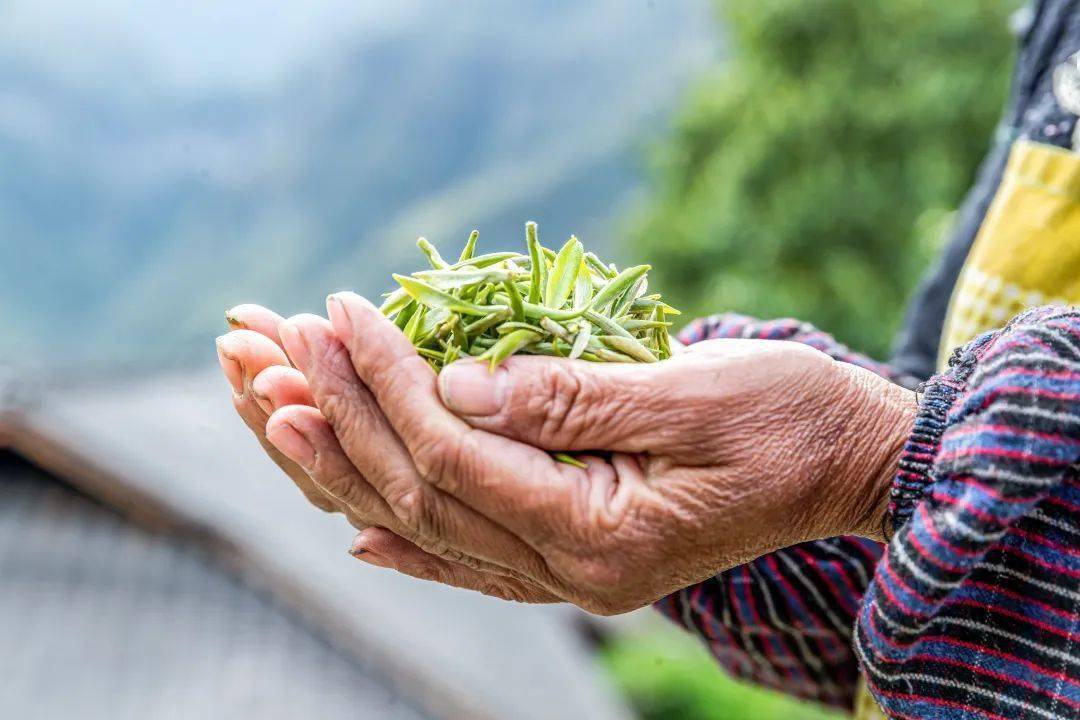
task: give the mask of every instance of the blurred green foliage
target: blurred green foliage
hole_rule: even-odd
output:
[[[884,356],[915,281],[936,250],[949,211],[958,204],[988,146],[1006,94],[1013,46],[1006,19],[1015,2],[998,0],[729,0],[719,3],[720,30],[728,42],[728,59],[699,83],[678,117],[673,140],[660,154],[655,200],[632,229],[638,255],[654,263],[655,286],[692,315],[731,310],[763,317],[793,316],[812,322],[857,349]]]
[[[844,715],[814,704],[800,702],[778,693],[735,681],[723,674],[705,648],[689,635],[663,628],[619,637],[605,649],[603,660],[619,687],[623,690],[643,720],[840,720]]]

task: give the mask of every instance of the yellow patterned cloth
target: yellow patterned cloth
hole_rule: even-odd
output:
[[[939,366],[943,366],[951,352],[983,332],[998,328],[1024,309],[1043,305],[1080,303],[1080,155],[1054,146],[1019,141],[1014,144],[1001,184],[979,231],[952,296],[940,347]]]
[[[1027,308],[1053,304],[1080,304],[1080,154],[1052,146],[1021,140],[1014,143],[1001,183],[966,260],[951,299],[939,351],[939,369],[943,369],[952,351],[984,332],[1002,327],[1010,319]],[[857,720],[886,720],[861,680],[854,713]]]

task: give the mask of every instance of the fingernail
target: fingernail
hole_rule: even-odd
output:
[[[310,351],[306,341],[299,329],[293,322],[287,320],[279,325],[279,333],[285,350],[293,364],[302,371],[307,371],[310,356]]]
[[[268,415],[273,413],[276,409],[272,401],[265,395],[256,391],[252,386],[252,396],[259,407]]]
[[[215,341],[219,363],[235,394],[240,395],[243,391],[243,369],[239,362],[226,352],[224,345],[224,336],[220,336]]]
[[[245,329],[246,325],[235,315],[235,308],[225,311],[225,319],[227,324],[234,329]]]
[[[260,373],[251,382],[250,387],[252,396],[261,409],[262,409],[268,414],[272,414],[276,409],[275,403],[271,399],[267,388],[274,388],[267,373]]]
[[[286,422],[272,424],[267,433],[267,439],[281,452],[294,462],[306,469],[312,468],[316,461],[316,455],[313,447],[303,434],[298,431],[294,426]]]
[[[477,416],[488,416],[496,414],[503,406],[506,392],[507,374],[504,368],[497,368],[494,373],[490,372],[486,363],[470,360],[462,360],[445,367],[439,376],[439,389],[444,404],[452,411],[460,415]]]
[[[349,550],[349,554],[358,559],[368,563],[379,567],[393,569],[393,565],[391,561],[385,557],[372,552],[364,548],[358,548],[354,547]]]
[[[353,335],[353,324],[348,312],[342,300],[335,293],[327,297],[326,305],[328,316],[335,333],[343,343],[350,341]]]

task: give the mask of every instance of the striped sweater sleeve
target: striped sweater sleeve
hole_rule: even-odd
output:
[[[852,648],[852,630],[860,602],[882,552],[879,544],[861,537],[840,537],[797,545],[777,551],[666,597],[656,604],[661,612],[702,639],[724,670],[737,677],[800,697],[844,708],[851,707],[859,669]],[[888,366],[856,354],[809,324],[790,319],[762,321],[734,314],[722,314],[692,322],[679,336],[685,344],[713,338],[752,338],[795,341],[810,345],[838,360],[853,363],[899,383],[913,386],[914,380],[898,374]]]
[[[1068,308],[1040,308],[1020,316],[1001,331],[985,335],[954,354],[948,371],[926,383],[914,432],[904,452],[890,510],[895,533],[878,565],[857,617],[855,647],[871,692],[890,718],[1080,718],[1080,489],[1076,468],[1080,457],[1080,313]]]

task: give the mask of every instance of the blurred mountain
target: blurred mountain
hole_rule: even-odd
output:
[[[716,55],[708,3],[631,0],[352,3],[328,0],[270,9],[262,2],[128,3],[116,0],[73,7],[58,0],[18,0],[0,8],[0,361],[18,366],[141,365],[209,360],[224,308],[243,301],[263,302],[284,312],[319,311],[326,292],[351,287],[372,295],[386,288],[387,273],[418,265],[412,242],[422,233],[454,254],[470,228],[478,227],[484,250],[519,246],[525,219],[540,220],[542,237],[555,244],[571,232],[619,256],[617,229],[640,188],[642,149],[659,133],[687,80]]]

